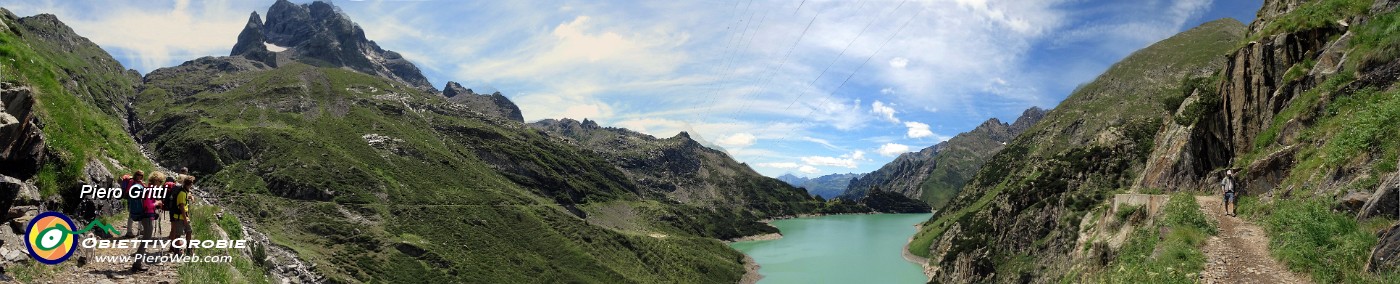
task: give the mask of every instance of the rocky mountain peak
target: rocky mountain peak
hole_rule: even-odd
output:
[[[499,117],[519,122],[523,122],[523,115],[520,109],[511,101],[503,95],[498,92],[489,95],[481,94],[477,94],[472,90],[464,87],[458,83],[449,81],[444,87],[442,93],[450,101],[458,103],[466,106],[470,109],[485,114]]]
[[[465,88],[458,83],[454,81],[449,81],[443,89],[442,92],[444,96],[448,98],[452,98],[461,95],[476,95],[472,89]]]
[[[269,8],[265,22],[253,13],[231,52],[230,56],[243,56],[275,67],[278,55],[311,65],[333,67],[347,67],[359,72],[388,78],[421,90],[436,91],[415,65],[402,57],[399,53],[382,49],[374,42],[367,39],[363,30],[336,7],[329,3],[320,1],[298,5],[285,0],[279,0]],[[272,51],[267,48],[268,44],[277,46],[278,51]]]
[[[1037,107],[1032,107],[1025,110],[1010,126],[1010,131],[1014,133],[1019,133],[1023,132],[1040,120],[1050,111],[1048,110]]]

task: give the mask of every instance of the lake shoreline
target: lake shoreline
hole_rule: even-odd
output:
[[[745,254],[743,261],[743,266],[745,269],[745,273],[740,280],[739,283],[744,284],[755,284],[764,277],[758,272],[761,267],[753,258]]]
[[[910,245],[914,239],[914,236],[910,236],[903,247],[901,252],[904,259],[909,262],[917,264],[922,268],[922,271],[928,281],[932,281],[933,276],[932,273],[933,272],[932,268],[929,264],[929,259],[912,254],[909,250]],[[917,224],[913,226],[916,228],[916,235],[922,228],[922,224]]]

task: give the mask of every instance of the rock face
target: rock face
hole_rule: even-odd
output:
[[[1373,272],[1392,270],[1400,266],[1400,223],[1382,231],[1379,235],[1379,240],[1373,249],[1365,267],[1366,271]]]
[[[861,178],[852,180],[841,196],[853,200],[862,197],[869,188],[877,187],[929,203],[936,209],[947,203],[977,171],[987,159],[1002,149],[1007,143],[1040,120],[1049,111],[1035,107],[1026,110],[1010,125],[995,118],[989,119],[971,131],[960,134],[948,140],[912,153],[904,153],[889,163]]]
[[[288,49],[279,53],[287,53],[291,59],[319,66],[346,67],[364,73],[388,78],[421,90],[434,90],[418,68],[398,53],[382,49],[374,42],[367,39],[363,30],[331,4],[319,1],[308,4],[297,5],[285,0],[279,0],[269,8],[266,23],[262,22],[256,13],[252,14],[230,55],[244,57],[276,67],[277,55],[270,53],[265,44],[273,44]]]
[[[8,83],[0,83],[0,175],[12,176],[26,178],[34,175],[45,160],[44,154],[44,137],[38,125],[38,118],[33,109],[35,101],[34,94],[28,87],[15,86]]]
[[[485,114],[502,118],[518,122],[523,122],[523,115],[519,108],[511,101],[500,93],[496,92],[491,94],[476,94],[470,89],[465,88],[456,82],[449,81],[443,89],[442,93],[450,101],[465,105],[468,109],[480,112]]]
[[[1357,216],[1358,219],[1368,219],[1374,217],[1382,217],[1395,218],[1400,217],[1400,172],[1391,174],[1382,181],[1361,207]]]
[[[277,58],[276,54],[269,50],[266,45],[267,40],[262,31],[264,26],[257,12],[252,12],[248,21],[244,28],[239,35],[237,41],[230,54],[232,56],[242,56],[251,60],[263,63],[271,67],[277,67]]]

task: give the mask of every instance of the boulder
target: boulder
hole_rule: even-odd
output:
[[[22,214],[15,214],[15,209],[28,205],[36,205],[40,203],[40,195],[38,191],[34,186],[12,177],[0,175],[0,211],[6,214],[5,219],[10,219],[24,215]]]
[[[1368,201],[1371,197],[1371,193],[1361,192],[1351,192],[1340,198],[1334,208],[1335,209],[1348,212],[1358,212]]]
[[[1395,218],[1400,217],[1400,185],[1400,172],[1389,174],[1382,181],[1360,209],[1357,216],[1358,219],[1366,219],[1374,217],[1384,217]]]

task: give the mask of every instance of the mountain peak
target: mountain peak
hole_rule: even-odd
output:
[[[442,91],[443,95],[448,98],[452,98],[461,95],[476,95],[472,89],[465,88],[458,83],[454,81],[449,81],[445,86]]]
[[[359,72],[384,77],[424,91],[436,91],[417,67],[396,52],[382,49],[373,41],[367,39],[362,28],[332,4],[320,1],[298,5],[285,0],[279,0],[270,7],[263,22],[254,11],[241,34],[230,55],[244,57],[276,66],[277,57],[282,56],[311,65],[327,67],[346,67]],[[267,47],[270,43],[286,50],[270,51]]]
[[[449,81],[444,87],[442,93],[450,101],[464,105],[475,111],[519,122],[523,122],[523,115],[520,109],[511,101],[503,95],[498,92],[489,95],[477,94],[472,90],[464,87],[455,81]]]

